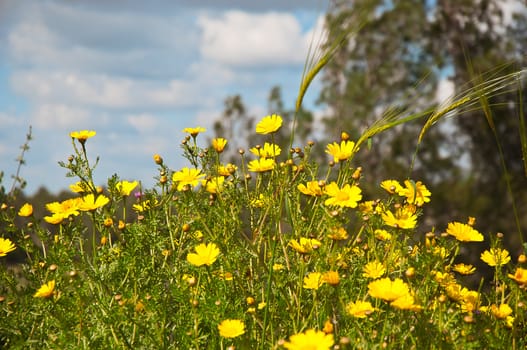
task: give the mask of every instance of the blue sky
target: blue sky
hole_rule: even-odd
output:
[[[32,193],[43,185],[55,193],[74,181],[65,177],[66,171],[58,166],[57,161],[65,161],[72,151],[69,131],[91,129],[98,132],[88,143],[88,152],[92,157],[101,156],[95,175],[96,182],[103,185],[114,172],[124,179],[141,180],[147,188],[152,185],[156,169],[151,157],[155,153],[160,153],[173,170],[186,165],[179,147],[184,127],[202,126],[208,128],[205,139],[213,136],[212,124],[222,113],[224,99],[230,95],[241,93],[252,115],[264,117],[266,113],[266,99],[271,87],[281,85],[287,107],[293,107],[309,45],[322,34],[320,23],[327,6],[327,0],[253,1],[203,1],[181,0],[174,1],[32,0],[0,0],[0,170],[4,171],[4,186],[9,187],[17,165],[16,160],[30,124],[33,129],[33,140],[21,174],[28,182],[27,192]],[[306,107],[313,108],[318,93],[316,83],[305,100]]]

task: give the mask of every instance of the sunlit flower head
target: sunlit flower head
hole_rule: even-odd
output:
[[[392,227],[406,229],[410,229],[414,228],[417,224],[417,216],[415,212],[411,206],[405,206],[400,208],[399,208],[393,213],[388,210],[382,214],[382,218],[385,224]]]
[[[312,272],[303,278],[303,288],[308,289],[317,290],[324,282],[322,275],[320,272]]]
[[[348,233],[344,227],[333,227],[335,228],[331,228],[331,230],[328,236],[330,239],[338,241],[348,239],[349,237]]]
[[[468,275],[473,274],[476,270],[476,268],[472,265],[468,265],[461,263],[460,263],[453,266],[453,271],[457,272],[463,275]]]
[[[221,337],[228,338],[234,338],[244,334],[245,332],[245,326],[243,321],[238,319],[226,319],[221,322],[218,326],[219,333]]]
[[[177,190],[179,191],[183,190],[186,185],[190,186],[195,187],[199,184],[199,182],[205,175],[201,173],[199,169],[184,167],[180,171],[173,173],[172,178],[173,182],[177,183]]]
[[[281,154],[281,149],[278,145],[265,142],[263,148],[262,146],[258,147],[254,147],[250,149],[250,152],[255,155],[261,158],[275,158]]]
[[[518,267],[515,272],[514,274],[508,274],[508,278],[509,277],[516,281],[518,284],[525,285],[527,284],[527,269],[520,268]]]
[[[420,311],[422,308],[422,306],[415,304],[415,300],[413,296],[410,294],[406,294],[392,301],[390,304],[393,307],[403,310]]]
[[[260,122],[257,123],[256,128],[256,133],[261,134],[267,134],[276,132],[282,125],[283,121],[281,116],[274,114],[273,114],[263,118]]]
[[[62,223],[63,219],[64,221],[64,216],[56,213],[49,216],[44,216],[44,221],[48,222],[46,223],[54,224],[54,225]]]
[[[96,131],[88,130],[82,130],[80,131],[74,131],[70,132],[70,137],[74,139],[76,139],[82,144],[84,144],[88,138],[90,138],[96,135]]]
[[[224,138],[214,138],[212,141],[212,146],[217,153],[221,153],[223,152],[228,141]]]
[[[202,127],[196,127],[192,128],[184,128],[183,131],[184,133],[188,133],[189,134],[193,137],[196,137],[198,134],[206,131],[206,129]]]
[[[33,213],[33,207],[30,203],[26,203],[19,209],[18,214],[19,216],[23,217],[27,217],[32,215]]]
[[[404,181],[405,186],[397,192],[398,194],[406,197],[409,204],[414,204],[421,207],[424,203],[430,202],[431,193],[421,181],[416,182],[409,180]]]
[[[289,341],[286,341],[283,345],[286,349],[293,350],[330,350],[334,344],[333,334],[327,334],[322,331],[311,329],[309,329],[304,332],[295,334],[290,336]]]
[[[374,232],[375,238],[381,241],[388,241],[392,239],[392,234],[387,231],[388,230],[382,229],[376,229]]]
[[[483,235],[476,230],[470,225],[456,222],[449,223],[446,231],[449,235],[453,236],[458,240],[464,242],[470,242],[483,241],[484,239]]]
[[[297,188],[300,192],[306,195],[313,196],[320,196],[323,194],[323,190],[320,186],[318,181],[308,181],[305,185],[300,183],[297,187]]]
[[[397,299],[410,293],[409,287],[402,279],[398,278],[392,281],[389,277],[384,278],[373,281],[368,284],[368,294],[373,297],[382,299],[386,301],[393,301]]]
[[[16,247],[12,241],[8,239],[4,238],[0,238],[0,257],[6,256],[6,254],[16,249]]]
[[[300,253],[305,254],[310,252],[314,249],[316,249],[322,245],[323,244],[319,241],[320,240],[302,237],[298,240],[294,239],[290,240],[290,241],[288,245],[296,251]]]
[[[399,182],[395,180],[385,180],[383,181],[382,181],[380,186],[390,194],[396,194],[403,190],[403,188]]]
[[[499,266],[507,264],[511,259],[508,251],[504,249],[498,248],[490,248],[490,250],[486,250],[481,254],[480,258],[486,263],[490,266],[494,267],[495,266]]]
[[[364,318],[366,317],[375,311],[375,309],[370,302],[366,301],[359,301],[361,300],[354,302],[349,302],[345,307],[347,314],[357,318]]]
[[[490,308],[491,313],[495,318],[500,319],[505,319],[512,314],[513,311],[511,307],[507,304],[501,304],[498,306],[494,304],[492,304]]]
[[[220,165],[218,168],[218,175],[222,175],[221,176],[227,177],[235,173],[237,169],[238,169],[236,165],[229,163],[225,165]]]
[[[70,190],[75,193],[81,193],[88,192],[90,187],[89,186],[87,183],[78,181],[80,182],[78,182],[69,185]]]
[[[328,271],[324,273],[323,272],[322,278],[324,282],[332,286],[337,286],[340,282],[340,277],[338,272],[336,271]]]
[[[363,269],[363,276],[368,278],[375,279],[381,277],[385,274],[386,270],[383,264],[378,261],[373,261],[366,264]]]
[[[324,201],[325,205],[355,208],[360,200],[362,199],[361,189],[355,185],[346,184],[341,188],[334,182],[333,182],[325,186],[324,193],[330,197]]]
[[[54,216],[58,218],[58,217],[67,218],[72,215],[76,216],[79,215],[80,206],[81,200],[80,198],[71,198],[65,200],[61,202],[54,202],[46,204],[46,209],[50,211]]]
[[[275,160],[272,158],[261,158],[259,159],[250,161],[248,164],[248,170],[252,172],[264,172],[268,171],[273,170],[276,164]]]
[[[326,152],[327,153],[333,156],[333,159],[335,163],[349,159],[354,153],[355,142],[351,141],[341,141],[340,145],[336,142],[327,145]]]
[[[214,194],[220,193],[223,189],[224,187],[225,177],[221,176],[217,176],[210,179],[205,180],[201,180],[202,184],[207,192]]]
[[[220,251],[216,244],[212,243],[206,244],[202,243],[194,248],[195,253],[189,253],[187,256],[187,261],[193,265],[198,267],[204,265],[210,266],[216,261],[220,253]]]
[[[110,202],[109,198],[104,195],[98,195],[97,198],[94,194],[90,193],[90,194],[83,196],[79,204],[79,210],[84,211],[90,211],[95,210],[104,206]]]
[[[42,285],[37,291],[34,295],[34,297],[39,298],[48,298],[52,296],[55,288],[55,280],[52,280],[47,283]]]
[[[158,203],[157,199],[155,199],[152,201],[148,199],[132,205],[132,207],[135,211],[139,212],[143,212],[150,209],[154,208]]]
[[[121,181],[116,184],[116,188],[119,192],[121,196],[129,196],[132,191],[133,190],[137,187],[138,183],[138,181],[131,181],[133,182],[125,181]]]

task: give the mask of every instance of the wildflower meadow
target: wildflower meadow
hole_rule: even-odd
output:
[[[1,204],[0,260],[16,252],[25,258],[17,266],[0,265],[0,347],[16,349],[462,349],[519,349],[527,347],[526,307],[527,259],[525,253],[513,258],[503,245],[503,233],[485,233],[478,231],[478,218],[453,219],[446,227],[428,227],[423,223],[429,203],[435,199],[432,189],[418,178],[386,179],[376,185],[378,195],[369,197],[360,189],[367,180],[367,170],[354,162],[354,156],[368,147],[368,140],[386,129],[418,118],[402,115],[394,119],[392,115],[367,129],[359,140],[351,140],[345,129],[338,140],[322,146],[327,156],[325,165],[313,160],[310,153],[317,144],[311,141],[301,145],[276,143],[275,136],[285,123],[281,115],[262,116],[253,131],[261,142],[239,150],[235,139],[207,138],[207,130],[195,125],[181,131],[181,151],[188,165],[175,169],[159,154],[152,155],[152,175],[158,183],[150,189],[123,174],[113,175],[102,187],[94,182],[97,165],[89,145],[97,140],[96,130],[71,131],[71,155],[60,164],[72,180],[70,199],[45,204],[46,216],[35,216],[32,202],[17,207],[8,195]],[[449,104],[420,114],[429,117],[421,136],[441,117],[455,109],[475,108],[480,94],[493,94],[498,86],[514,85],[524,71],[473,89]],[[476,273],[476,267],[460,260],[460,251],[470,252],[474,243],[486,240],[491,246],[478,257],[494,271],[492,281],[482,281],[475,289],[462,284],[462,277]],[[328,57],[324,57],[304,78],[297,107],[311,80]],[[236,149],[236,162],[223,158],[226,148]]]

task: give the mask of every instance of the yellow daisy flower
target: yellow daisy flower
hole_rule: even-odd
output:
[[[303,288],[308,289],[316,290],[321,286],[323,285],[324,281],[320,272],[312,272],[303,278]]]
[[[518,267],[515,272],[514,274],[508,274],[508,278],[509,277],[515,280],[518,284],[525,285],[527,284],[527,269],[520,268]]]
[[[263,118],[260,122],[257,123],[256,128],[256,133],[261,134],[267,134],[276,132],[282,125],[283,121],[281,116],[274,114],[273,114]]]
[[[326,205],[345,207],[355,208],[360,200],[362,199],[361,190],[358,186],[355,185],[345,184],[343,188],[339,188],[335,181],[325,186],[324,193],[331,197],[326,199],[324,203]]]
[[[202,243],[194,248],[195,253],[189,253],[187,256],[187,261],[193,265],[198,267],[204,265],[210,266],[216,261],[220,253],[220,251],[216,244],[212,243],[206,244]]]
[[[2,238],[0,238],[0,257],[5,256],[10,252],[15,250],[17,248],[16,247],[12,241],[8,239]]]
[[[409,286],[401,279],[399,277],[392,281],[390,278],[386,277],[386,278],[379,279],[369,283],[368,286],[368,294],[373,297],[382,299],[386,301],[393,301],[399,298],[410,294]]]
[[[212,141],[212,146],[217,153],[221,153],[223,152],[228,141],[226,139],[222,138],[214,138]]]
[[[390,194],[396,194],[403,190],[403,188],[399,182],[395,180],[385,180],[383,181],[382,181],[380,186]]]
[[[317,248],[321,246],[322,243],[318,240],[309,238],[302,237],[298,240],[294,239],[290,240],[290,241],[288,245],[290,246],[296,251],[303,254],[311,252],[312,250]]]
[[[425,203],[430,202],[431,193],[421,181],[414,182],[409,180],[404,180],[405,187],[399,190],[398,193],[399,195],[407,197],[407,202],[410,204],[414,204],[421,207]]]
[[[392,227],[406,229],[410,229],[414,228],[417,224],[417,215],[415,215],[415,211],[410,207],[406,206],[396,210],[395,214],[388,210],[382,214],[382,218],[385,224]]]
[[[480,258],[486,263],[490,266],[494,267],[495,266],[499,266],[507,264],[511,259],[511,258],[508,251],[500,248],[490,248],[490,250],[486,250],[481,254]]]
[[[457,222],[449,223],[446,232],[450,235],[455,237],[459,241],[466,242],[470,242],[483,241],[484,239],[483,235],[476,230],[470,225]]]
[[[273,170],[276,164],[275,160],[272,158],[261,158],[259,159],[250,161],[248,165],[248,170],[252,172],[264,172],[268,171]]]
[[[97,196],[96,198],[94,194],[89,194],[81,198],[81,200],[79,204],[79,210],[84,211],[92,211],[104,206],[110,202],[109,198],[102,194]]]
[[[309,329],[302,333],[298,333],[294,335],[290,336],[289,341],[286,341],[283,345],[286,349],[293,350],[330,350],[334,344],[334,339],[332,334],[327,334],[322,331],[318,331],[313,329]]]
[[[476,270],[476,268],[472,265],[468,265],[461,263],[460,263],[453,266],[453,271],[457,272],[463,275],[468,275],[473,274]]]
[[[354,317],[359,318],[364,318],[366,317],[375,311],[375,310],[371,303],[366,301],[360,301],[360,300],[356,302],[350,302],[347,304],[345,309],[348,314]]]
[[[120,192],[121,196],[129,196],[132,190],[136,188],[138,184],[138,181],[128,182],[130,181],[121,181],[116,184],[116,189]]]
[[[88,130],[82,130],[80,131],[74,131],[70,132],[70,136],[72,139],[76,139],[82,144],[84,144],[88,138],[90,138],[96,135],[96,131]]]
[[[259,146],[251,148],[250,151],[253,154],[261,158],[274,158],[280,155],[281,153],[281,149],[278,145],[265,142],[263,147]]]
[[[366,264],[363,269],[363,276],[369,278],[376,279],[384,275],[386,271],[386,270],[382,263],[381,263],[377,261],[373,261]]]
[[[354,151],[355,143],[352,141],[341,141],[341,143],[333,142],[332,144],[328,144],[325,152],[333,156],[334,163],[338,163],[340,161],[344,161],[348,159],[353,155]]]
[[[55,280],[52,280],[47,283],[42,285],[37,291],[34,295],[34,297],[39,298],[48,298],[52,296],[55,288]]]
[[[199,169],[189,169],[188,167],[184,167],[180,171],[173,173],[172,178],[173,182],[177,183],[177,190],[180,191],[187,185],[194,187],[198,185],[200,180],[205,176]]]
[[[195,138],[198,134],[206,131],[206,129],[202,127],[197,127],[193,128],[184,128],[183,131],[184,133],[188,133],[189,134],[193,137]]]
[[[234,338],[244,334],[245,332],[245,326],[243,321],[238,319],[226,319],[221,322],[218,326],[219,333],[221,337],[228,338]]]
[[[296,187],[300,192],[306,195],[313,196],[320,196],[323,194],[323,190],[320,186],[318,181],[310,181],[305,184],[300,184]]]
[[[27,217],[32,215],[33,211],[33,207],[30,203],[26,203],[19,209],[18,214],[19,216],[23,217]]]

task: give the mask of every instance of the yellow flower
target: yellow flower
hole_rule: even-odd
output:
[[[131,182],[127,181],[121,181],[116,184],[116,189],[120,192],[121,196],[129,196],[131,192],[138,184],[138,182],[136,181]]]
[[[88,130],[83,130],[81,131],[76,131],[70,132],[70,137],[74,139],[76,139],[82,144],[84,144],[88,138],[90,138],[96,135],[96,131]]]
[[[492,303],[491,307],[491,311],[492,315],[498,319],[505,319],[509,316],[511,315],[513,310],[511,308],[508,304],[501,304],[498,306]]]
[[[308,289],[317,290],[324,282],[322,275],[320,272],[312,272],[303,278],[303,288]]]
[[[263,172],[273,170],[276,164],[274,159],[272,158],[261,158],[259,159],[250,161],[248,165],[248,167],[249,171],[254,172]]]
[[[458,240],[464,242],[470,242],[483,241],[484,239],[483,235],[473,228],[472,226],[465,224],[457,222],[449,223],[446,232],[450,235],[454,236]]]
[[[318,331],[313,329],[307,329],[304,333],[300,333],[290,336],[289,341],[286,341],[283,345],[286,349],[293,350],[329,350],[333,347],[334,341],[333,334],[327,334],[322,331]]]
[[[283,121],[281,116],[274,114],[273,114],[263,118],[256,126],[256,133],[261,134],[267,134],[275,132],[282,126]]]
[[[345,240],[349,238],[349,236],[345,228],[341,227],[335,227],[331,229],[331,233],[327,235],[329,236],[328,237],[334,240]]]
[[[19,216],[23,217],[27,217],[32,215],[33,211],[33,207],[31,204],[27,203],[26,203],[19,209],[18,214]]]
[[[401,297],[408,295],[410,292],[408,285],[401,279],[399,277],[392,281],[390,278],[386,277],[386,278],[379,279],[369,283],[368,286],[368,294],[373,297],[382,299],[386,301],[393,301]]]
[[[463,275],[467,275],[472,274],[476,271],[476,268],[472,265],[468,265],[461,263],[460,263],[453,266],[453,270]]]
[[[323,193],[322,189],[320,186],[318,181],[310,181],[305,184],[307,185],[301,184],[297,185],[297,189],[301,192],[306,195],[313,196],[321,196]]]
[[[226,139],[222,138],[214,138],[212,141],[212,146],[217,153],[221,153],[223,152],[228,141]]]
[[[48,298],[52,296],[54,291],[55,285],[55,279],[51,281],[42,285],[37,291],[34,295],[34,297],[43,298]]]
[[[508,251],[500,248],[490,248],[490,250],[486,250],[481,254],[480,258],[486,263],[490,266],[499,266],[507,264],[511,259]]]
[[[355,208],[358,202],[362,199],[361,190],[358,186],[355,185],[345,184],[343,188],[339,188],[334,181],[325,187],[325,193],[331,197],[326,199],[324,203],[326,205]]]
[[[80,198],[72,198],[63,201],[59,203],[60,202],[54,202],[46,204],[46,209],[50,211],[54,215],[51,217],[55,218],[55,221],[61,219],[60,220],[67,218],[72,215],[78,216],[79,214]]]
[[[64,219],[63,215],[59,214],[53,214],[50,216],[45,216],[44,219],[47,223],[54,224],[60,224],[63,220]]]
[[[364,271],[363,276],[369,278],[376,279],[384,275],[386,271],[385,267],[380,262],[376,261],[373,261],[368,263],[364,266],[363,271]]]
[[[250,149],[250,152],[257,156],[261,158],[274,158],[280,155],[281,153],[281,149],[278,145],[265,142],[263,147],[254,147]]]
[[[105,205],[109,203],[109,198],[103,195],[98,195],[96,198],[94,194],[89,194],[81,198],[81,202],[79,204],[79,210],[84,211],[91,211],[104,206]]]
[[[385,224],[392,227],[406,229],[411,229],[415,227],[417,223],[417,217],[414,210],[410,207],[406,206],[396,210],[395,214],[388,210],[382,214],[382,218]]]
[[[392,237],[392,235],[387,231],[383,229],[376,229],[374,232],[375,238],[381,241],[387,241],[391,239]]]
[[[5,256],[6,256],[6,254],[16,249],[16,247],[11,240],[3,238],[0,238],[0,257]]]
[[[407,197],[407,202],[410,204],[414,204],[421,207],[425,203],[430,202],[431,193],[421,181],[416,182],[409,180],[404,181],[406,187],[403,188],[398,191],[399,195]]]
[[[332,155],[335,163],[349,159],[353,155],[354,151],[355,143],[352,141],[341,141],[340,145],[335,142],[327,145],[326,153]]]
[[[226,177],[220,176],[216,177],[211,178],[213,179],[207,180],[201,180],[202,184],[207,192],[214,194],[220,193],[223,189],[223,185]]]
[[[206,131],[206,129],[202,127],[196,127],[194,128],[187,128],[183,129],[183,132],[188,133],[193,137],[196,137],[198,134]]]
[[[245,332],[245,326],[243,321],[238,319],[226,319],[221,322],[218,326],[218,328],[220,335],[225,338],[234,338],[244,334]]]
[[[324,282],[330,284],[328,285],[337,286],[340,282],[340,277],[338,272],[336,271],[326,271],[322,276],[322,278]]]
[[[74,184],[69,185],[70,190],[75,193],[83,193],[88,191],[90,187],[89,186],[87,183],[78,181]]]
[[[184,167],[179,171],[174,173],[172,177],[173,181],[178,183],[177,186],[177,190],[180,191],[187,185],[195,187],[199,184],[200,179],[206,175],[200,173],[202,172],[198,169],[189,169],[188,167]]]
[[[515,272],[514,275],[510,274],[507,276],[513,279],[519,284],[523,285],[527,284],[527,269],[520,268],[518,267]]]
[[[218,168],[218,174],[222,176],[227,177],[235,173],[238,167],[230,163],[229,163],[225,165],[220,165]]]
[[[415,304],[415,302],[414,297],[410,294],[406,294],[396,299],[390,303],[390,305],[398,309],[405,310],[418,311],[422,309],[422,306],[418,305]]]
[[[375,310],[371,303],[366,301],[358,301],[356,302],[351,302],[346,305],[346,312],[350,315],[354,317],[360,318],[364,318],[366,317],[375,311]]]
[[[398,181],[394,180],[385,180],[383,181],[382,181],[380,186],[384,189],[390,194],[394,194],[398,193],[403,190],[403,188]]]
[[[144,212],[142,211],[148,210],[154,207],[158,204],[158,202],[155,198],[153,202],[152,202],[149,200],[145,200],[139,203],[133,205],[132,207],[135,211],[140,212]]]
[[[187,261],[193,265],[198,266],[206,265],[210,266],[216,261],[218,256],[219,256],[220,252],[219,248],[213,243],[206,244],[202,243],[194,248],[196,253],[189,253],[187,256]]]
[[[298,252],[303,254],[311,252],[312,250],[317,248],[321,246],[322,243],[318,240],[314,239],[301,237],[298,241],[294,239],[290,240],[289,244],[292,248]]]

